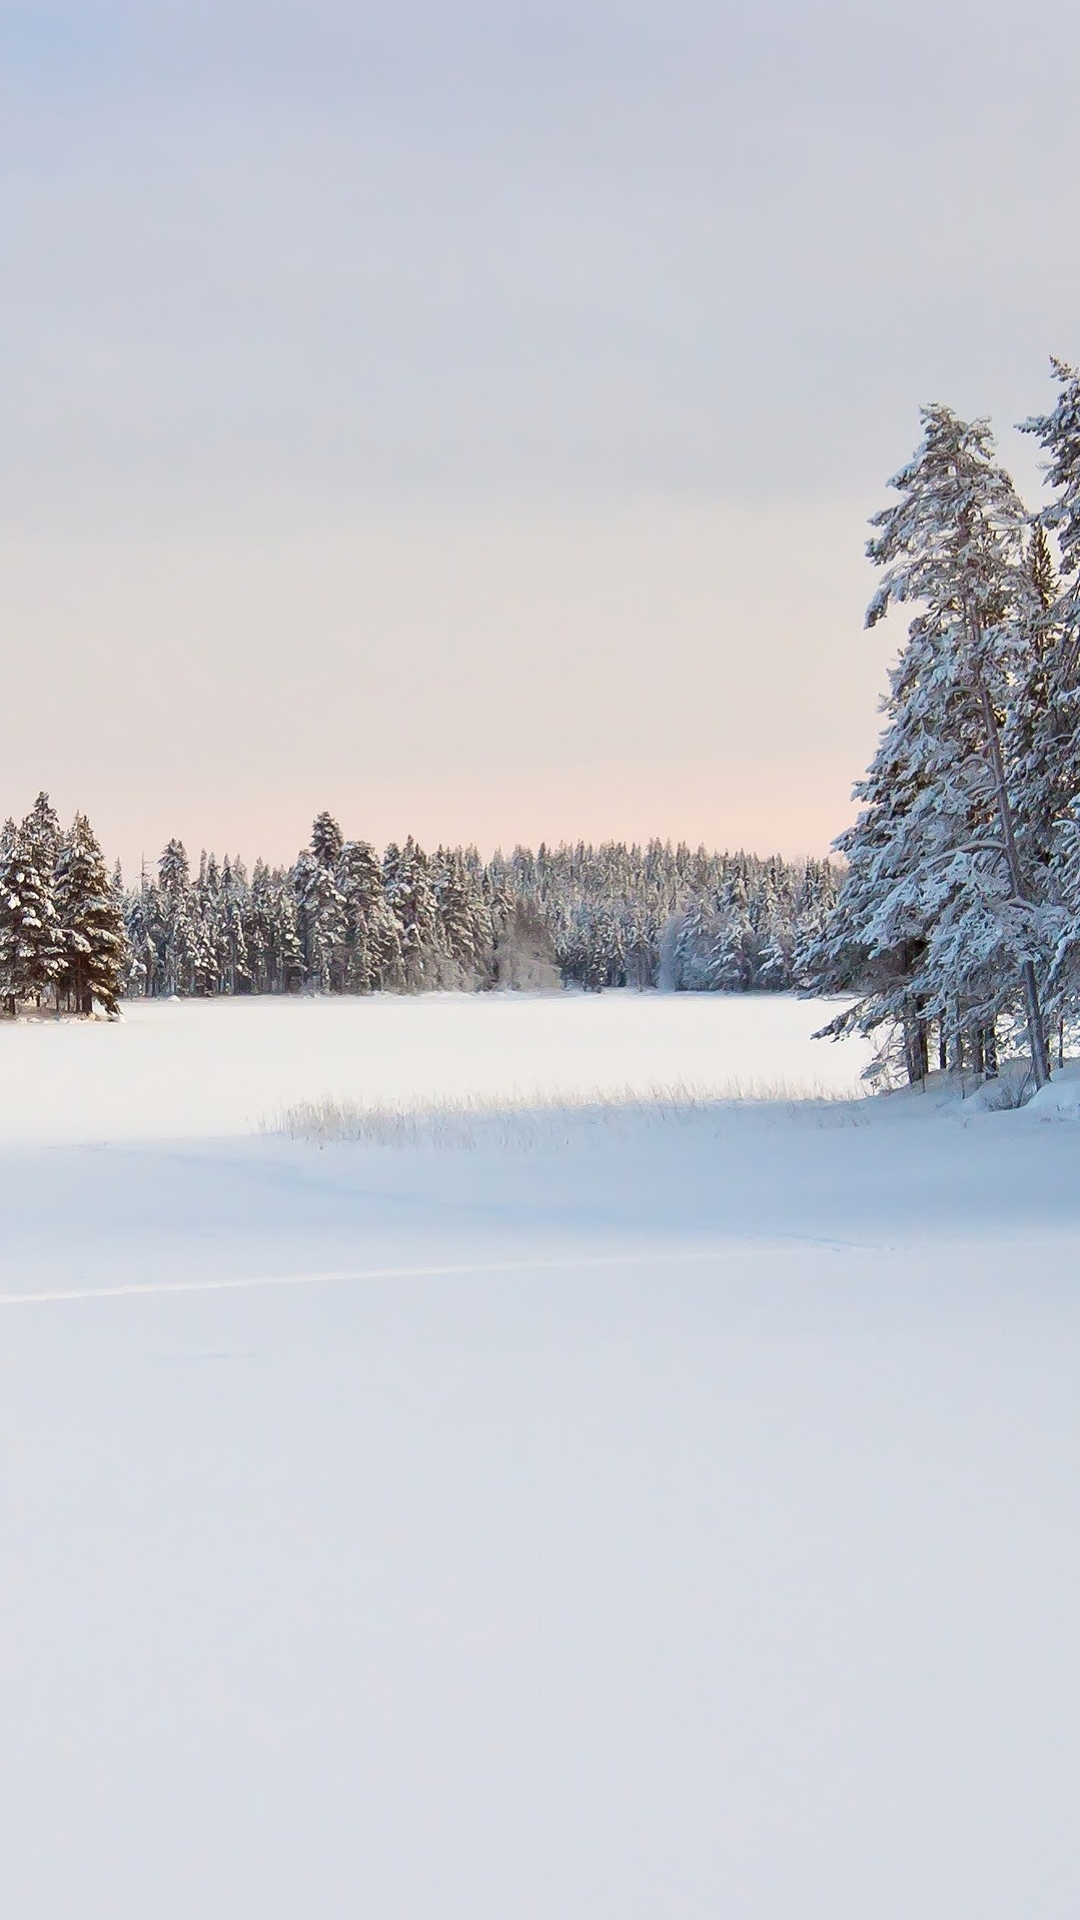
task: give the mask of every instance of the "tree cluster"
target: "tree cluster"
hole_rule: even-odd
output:
[[[784,990],[796,984],[797,954],[820,929],[837,896],[838,870],[827,861],[797,861],[710,852],[651,840],[644,848],[617,843],[515,852],[507,861],[498,856],[492,866],[499,885],[529,901],[549,928],[564,981],[589,988],[632,986],[704,991]]]
[[[616,844],[516,850],[484,862],[475,849],[438,849],[430,856],[411,839],[379,856],[367,842],[345,839],[337,822],[325,812],[314,823],[310,843],[287,870],[203,855],[194,874],[180,841],[169,842],[156,869],[123,897],[129,952],[126,990],[134,996],[297,992],[356,993],[442,989],[650,986],[705,990],[781,989],[794,985],[797,949],[821,926],[835,898],[837,874],[827,862],[788,863],[652,843],[643,849]]]
[[[113,1016],[126,980],[127,950],[119,894],[107,873],[99,845],[85,816],[79,813],[65,832],[45,792],[19,825],[9,818],[0,834],[0,1000],[8,1016],[27,1006],[90,1014],[97,1008]]]
[[[513,975],[519,949],[529,937],[542,949],[541,930],[522,928],[515,920],[511,901],[493,892],[477,854],[440,848],[430,857],[411,838],[379,856],[367,842],[345,839],[337,822],[326,812],[315,819],[310,842],[290,869],[272,868],[259,859],[249,874],[241,861],[204,854],[194,875],[181,841],[169,841],[154,876],[145,875],[124,900],[129,949],[128,993],[149,996],[296,992],[357,993],[479,987]],[[534,958],[541,969],[546,956],[539,950]]]
[[[1059,1051],[1080,1010],[1080,373],[1054,361],[1058,390],[1054,408],[1023,423],[1045,450],[1051,500],[1037,513],[1029,513],[1000,463],[987,421],[966,422],[942,405],[924,408],[922,444],[891,484],[900,498],[874,518],[867,553],[882,575],[866,619],[873,627],[894,603],[914,609],[884,703],[885,724],[873,763],[854,791],[864,805],[855,825],[835,843],[848,864],[835,909],[799,963],[811,989],[856,996],[826,1031],[873,1033],[902,1060],[909,1081],[921,1080],[933,1064],[994,1074],[1002,1048],[1027,1049],[1036,1085],[1049,1077],[1053,1039]]]

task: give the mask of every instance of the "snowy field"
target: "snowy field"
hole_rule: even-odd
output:
[[[946,1091],[881,1100],[792,1099],[792,1091],[850,1091],[864,1056],[808,1041],[825,1011],[788,1000],[605,996],[149,1007],[119,1026],[29,1025],[0,1029],[0,1535],[0,1912],[19,1920],[814,1920],[1073,1920],[1080,1904],[1080,1635],[1080,1125],[1058,1093],[1019,1112],[988,1113]],[[568,1110],[418,1122],[411,1135],[323,1146],[259,1129],[298,1100],[403,1109],[516,1095]],[[612,1102],[623,1089],[763,1090],[784,1082],[784,1099]]]
[[[292,1103],[330,1098],[366,1108],[403,1109],[459,1102],[607,1098],[677,1089],[707,1094],[853,1092],[870,1052],[858,1041],[834,1047],[811,1039],[836,1008],[787,996],[604,994],[374,996],[369,998],[273,998],[128,1004],[122,1025],[23,1022],[0,1030],[0,1139],[20,1141],[202,1137],[258,1130]]]

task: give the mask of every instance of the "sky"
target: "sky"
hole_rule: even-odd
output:
[[[1080,61],[1080,12],[1063,0],[878,3],[869,0],[248,0],[0,0],[0,635],[0,812],[22,813],[44,785],[65,814],[80,806],[129,869],[178,833],[190,847],[290,859],[325,805],[353,836],[479,843],[653,835],[788,853],[821,852],[851,816],[850,787],[871,754],[894,631],[864,634],[866,520],[918,438],[918,405],[934,399],[993,418],[1024,490],[1038,497],[1036,452],[1013,424],[1050,400],[1049,354],[1080,360],[1080,259],[1074,234],[1080,124],[1058,80]]]

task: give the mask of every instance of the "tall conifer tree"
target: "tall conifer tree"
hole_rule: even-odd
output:
[[[1059,910],[1057,947],[1049,983],[1051,1008],[1059,1021],[1075,1014],[1080,1001],[1080,372],[1057,358],[1051,364],[1058,386],[1057,402],[1048,414],[1031,417],[1022,428],[1037,436],[1046,454],[1045,477],[1055,497],[1042,511],[1032,554],[1032,569],[1041,604],[1040,637],[1043,659],[1041,698],[1021,714],[1025,780],[1031,794],[1031,811],[1039,830],[1037,853],[1049,870],[1053,898]],[[1055,534],[1060,556],[1060,579],[1056,577],[1043,527]]]
[[[884,575],[866,616],[872,628],[894,603],[917,605],[886,702],[887,724],[871,770],[855,791],[867,804],[856,826],[837,843],[850,869],[811,968],[820,987],[856,989],[861,1001],[833,1023],[833,1031],[893,1023],[904,1030],[909,1077],[919,1078],[926,1067],[926,1022],[933,1017],[982,1054],[999,1015],[1023,1010],[1037,1085],[1049,1074],[1036,967],[1044,956],[1048,923],[1021,857],[1016,769],[1008,765],[1002,727],[1015,684],[1030,671],[1030,636],[1040,612],[1027,555],[1028,518],[1009,477],[998,463],[986,422],[965,423],[943,405],[923,409],[924,438],[913,459],[891,482],[901,499],[874,517],[868,556]]]
[[[108,876],[101,850],[85,815],[76,814],[72,827],[61,839],[56,864],[56,906],[63,960],[59,983],[74,1011],[88,1016],[97,1002],[113,1018],[117,1013],[128,956],[121,906]]]
[[[12,1015],[20,1002],[32,1000],[37,1004],[56,990],[63,968],[63,953],[54,897],[53,878],[40,842],[25,821],[11,836],[5,835],[7,850],[0,862],[0,993]]]

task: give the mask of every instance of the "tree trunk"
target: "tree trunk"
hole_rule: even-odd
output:
[[[908,1054],[909,1078],[912,1084],[924,1082],[929,1071],[929,1057],[927,1023],[920,1011],[911,1016],[908,1045]]]
[[[998,1064],[997,1045],[995,1025],[992,1021],[985,1031],[984,1046],[985,1070],[987,1079],[992,1079],[998,1077]]]
[[[1018,900],[1027,902],[1028,898],[1020,868],[996,717],[987,688],[976,663],[975,678],[983,715],[1004,851],[1013,895]],[[1028,957],[1022,962],[1021,971],[1033,1073],[1037,1089],[1050,1081],[1049,1057],[1042,1020],[1034,961]],[[975,640],[980,636],[978,615],[971,611],[970,622]]]

